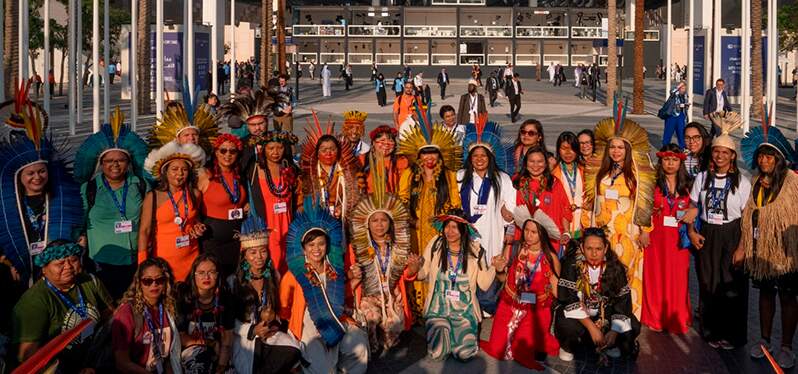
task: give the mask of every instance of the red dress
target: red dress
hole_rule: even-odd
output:
[[[501,293],[489,341],[481,341],[480,346],[486,353],[499,360],[514,360],[525,367],[538,370],[544,369],[535,359],[535,353],[543,352],[549,355],[557,355],[559,348],[558,341],[550,332],[552,314],[551,307],[554,297],[549,286],[553,271],[545,255],[541,251],[540,255],[539,270],[535,272],[530,286],[525,280],[526,276],[535,268],[536,258],[523,259],[523,255],[516,256],[508,270],[505,286]],[[523,293],[535,293],[536,304],[522,303]]]
[[[570,227],[563,227],[563,218],[570,222],[573,218],[573,212],[570,208],[570,201],[561,182],[556,178],[552,176],[553,182],[551,190],[541,189],[540,182],[537,178],[524,178],[519,181],[518,185],[516,203],[519,206],[525,203],[531,214],[540,209],[553,220],[561,233],[567,232]],[[551,239],[551,243],[555,251],[559,250],[560,245],[558,240]],[[515,239],[520,241],[523,228],[516,229]]]
[[[259,181],[266,212],[266,222],[269,229],[269,254],[275,268],[282,276],[288,271],[286,259],[286,252],[287,244],[285,240],[289,226],[293,218],[293,199],[295,195],[289,191],[285,197],[276,196],[271,190],[267,179],[264,173],[269,170],[259,172]],[[283,188],[283,176],[279,176],[273,181],[278,189]]]
[[[650,234],[650,244],[644,252],[643,287],[643,297],[641,322],[654,330],[664,330],[674,333],[685,334],[691,324],[691,310],[689,298],[688,283],[689,264],[690,256],[689,251],[680,247],[679,227],[666,226],[666,221],[671,221],[677,217],[677,211],[686,209],[689,202],[689,195],[675,197],[670,204],[659,188],[655,188],[654,199],[653,230]]]

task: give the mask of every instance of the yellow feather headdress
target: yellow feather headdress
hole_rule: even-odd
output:
[[[176,102],[169,103],[152,129],[149,141],[150,149],[158,148],[172,141],[177,139],[181,132],[189,128],[196,129],[199,134],[199,144],[207,154],[213,151],[212,144],[219,132],[219,128],[217,124],[217,115],[213,114],[210,107],[206,104],[200,104],[194,112],[189,108],[187,109],[182,103]]]
[[[419,151],[425,148],[434,148],[439,150],[446,168],[452,171],[456,171],[461,168],[463,159],[463,148],[461,144],[456,141],[455,134],[443,128],[442,124],[434,123],[428,137],[420,125],[414,126],[402,134],[403,138],[400,140],[397,154],[405,156],[408,160],[410,165],[415,164],[419,156]]]

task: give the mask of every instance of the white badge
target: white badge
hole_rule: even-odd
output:
[[[190,244],[190,239],[189,235],[181,235],[176,238],[176,248],[181,248],[188,247]]]
[[[328,207],[330,215],[335,216],[335,206],[330,206]]]
[[[46,247],[46,242],[42,241],[38,241],[40,242],[34,242],[30,244],[30,254],[33,256],[40,254]]]
[[[723,214],[717,213],[708,213],[707,215],[709,223],[719,225],[724,223],[724,218]]]
[[[229,209],[228,212],[228,220],[238,220],[243,218],[243,209],[241,208],[238,208],[234,209]]]
[[[128,233],[132,232],[133,230],[133,225],[131,220],[125,220],[121,221],[116,221],[114,225],[114,230],[115,234]]]
[[[522,292],[521,294],[520,303],[525,304],[536,304],[536,295],[535,293],[527,292]]]
[[[487,205],[485,204],[478,204],[473,207],[473,214],[476,215],[484,215],[487,211]]]
[[[675,216],[664,216],[663,219],[663,226],[668,227],[678,227],[679,222],[678,221]]]
[[[457,301],[461,300],[460,299],[460,291],[454,290],[447,290],[446,293],[446,298],[450,300]]]
[[[182,225],[183,221],[182,217],[178,216],[176,216],[173,221],[176,225]]]
[[[278,202],[274,204],[273,205],[273,212],[276,214],[280,214],[287,213],[287,203],[285,202]]]
[[[753,238],[754,240],[758,240],[759,238],[759,229],[758,227],[753,229]]]
[[[604,195],[606,199],[614,200],[618,200],[619,196],[619,194],[618,190],[612,189],[606,189]]]

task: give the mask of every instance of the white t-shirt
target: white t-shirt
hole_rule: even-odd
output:
[[[717,91],[717,88],[715,91],[717,106],[715,112],[722,112],[725,104],[725,102],[723,98],[723,91]]]
[[[745,175],[741,174],[738,188],[732,193],[730,186],[730,179],[727,186],[727,179],[722,174],[721,178],[716,177],[710,184],[709,188],[705,190],[704,186],[707,176],[707,172],[705,171],[698,174],[694,182],[690,195],[691,202],[695,205],[701,204],[701,214],[700,218],[705,222],[716,224],[724,224],[735,220],[741,218],[742,211],[751,193],[751,185],[749,179]],[[708,201],[707,196],[709,194],[715,195],[717,202]],[[728,196],[723,200],[724,190],[728,190]]]

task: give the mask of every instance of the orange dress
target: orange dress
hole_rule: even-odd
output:
[[[285,197],[277,197],[270,189],[264,172],[259,172],[259,177],[258,179],[262,193],[262,198],[264,202],[266,218],[266,224],[269,230],[269,254],[276,270],[283,276],[288,270],[286,259],[286,237],[288,229],[293,218],[293,207],[294,203],[292,200],[296,194],[292,192],[300,190],[295,186],[289,186]],[[282,182],[283,176],[278,176],[274,183],[278,189],[282,188]]]
[[[179,225],[175,223],[175,212],[169,198],[157,208],[156,213],[155,241],[153,245],[152,257],[162,257],[170,264],[176,281],[183,281],[190,271],[192,263],[199,253],[199,244],[196,239],[190,238],[187,246],[177,249],[177,239],[183,235],[187,236],[191,228],[198,222],[199,216],[198,211],[190,198],[186,199],[188,206],[188,218],[184,218],[185,206],[183,200],[183,190],[174,195],[174,199],[177,204],[181,216],[186,223],[182,232]]]

